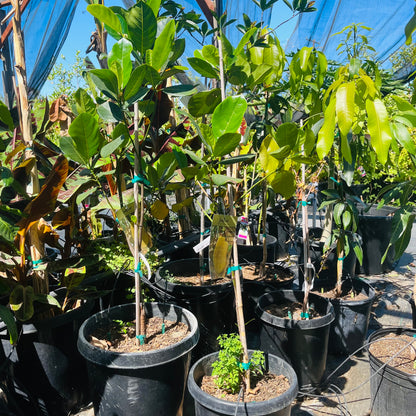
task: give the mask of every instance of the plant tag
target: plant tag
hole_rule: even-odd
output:
[[[210,236],[209,236],[206,238],[201,242],[193,247],[193,251],[194,249],[195,253],[197,253],[201,252],[204,248],[208,247],[210,243]]]
[[[246,240],[248,239],[248,220],[247,218],[242,216],[240,219],[240,225],[237,237],[241,239]]]

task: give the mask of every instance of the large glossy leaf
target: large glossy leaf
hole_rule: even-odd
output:
[[[329,104],[325,111],[324,116],[324,122],[318,134],[317,144],[316,148],[319,158],[322,159],[327,155],[331,148],[334,140],[335,120],[335,99],[331,99]]]
[[[195,117],[200,117],[204,115],[213,113],[213,112],[217,106],[221,101],[221,90],[217,88],[212,90],[208,91],[199,92],[191,97],[188,103],[188,112]]]
[[[288,122],[289,123],[284,123],[279,126],[276,132],[275,139],[280,147],[289,146],[293,149],[295,147],[297,140],[299,129],[296,123]]]
[[[366,100],[366,106],[368,117],[368,128],[371,138],[371,144],[375,151],[379,160],[382,165],[386,163],[391,140],[391,132],[389,124],[388,115],[387,111],[383,103],[380,99],[377,98],[373,100]]]
[[[312,47],[303,47],[299,52],[299,54],[300,68],[302,72],[307,72],[312,66],[310,60],[313,49]]]
[[[114,123],[119,122],[123,120],[123,112],[119,106],[113,102],[109,101],[108,101],[103,104],[97,107],[97,112],[101,118],[101,119],[106,121],[108,123],[112,122]]]
[[[393,135],[397,142],[401,144],[408,152],[412,154],[416,154],[416,147],[414,142],[407,127],[400,123],[391,123],[390,127]]]
[[[112,70],[108,69],[92,69],[88,73],[95,85],[102,93],[108,97],[113,99],[117,99],[118,95],[118,83],[117,76]]]
[[[266,174],[270,174],[276,171],[279,165],[279,161],[271,155],[274,152],[278,151],[279,147],[274,139],[269,135],[262,141],[260,148],[259,155],[259,159],[260,165]]]
[[[164,88],[163,91],[167,94],[177,96],[188,96],[193,94],[197,92],[197,88],[193,85],[180,84],[178,85],[172,85],[174,86]]]
[[[219,75],[216,69],[208,62],[202,59],[194,57],[190,57],[192,58],[188,58],[188,62],[194,70],[200,74],[202,76],[208,78],[219,79]]]
[[[236,148],[240,142],[242,136],[238,133],[226,133],[217,139],[213,151],[213,157],[219,157],[224,156],[232,153]]]
[[[14,126],[13,118],[12,117],[9,110],[6,105],[2,102],[0,100],[0,121],[6,125],[10,131],[13,130]]]
[[[5,324],[6,325],[9,336],[10,343],[13,345],[17,343],[18,337],[18,332],[17,327],[14,316],[13,315],[9,308],[4,305],[0,305],[0,318]]]
[[[39,193],[26,207],[24,211],[27,215],[18,224],[20,228],[19,233],[23,236],[28,228],[35,222],[46,215],[54,211],[58,195],[67,177],[69,164],[67,159],[64,156],[60,155],[57,159],[53,167]]]
[[[155,41],[157,30],[157,21],[153,11],[148,5],[143,2],[139,2],[129,9],[125,16],[128,27],[130,38],[138,52],[144,56],[147,49],[152,49]]]
[[[68,132],[71,138],[67,138],[65,137],[61,138],[60,144],[61,148],[68,157],[69,158],[85,166],[89,166],[89,162],[90,158],[97,154],[101,143],[101,138],[100,138],[98,122],[94,117],[87,113],[83,113],[78,116],[71,124]]]
[[[296,182],[294,174],[290,171],[283,170],[283,171],[278,172],[272,176],[272,180],[269,182],[274,192],[283,196],[283,198],[288,199],[292,197],[295,193],[296,189]]]
[[[108,56],[108,66],[117,76],[118,82],[118,86],[120,90],[124,88],[129,80],[132,70],[132,66],[131,55],[133,48],[131,42],[124,38],[123,38],[116,42],[113,46]]]
[[[78,114],[85,112],[86,112],[93,115],[96,113],[96,106],[93,100],[86,90],[80,88],[75,92],[74,96],[76,105],[76,107]]]
[[[213,45],[205,45],[202,49],[202,55],[205,60],[215,67],[218,67],[219,63],[219,52],[217,48]]]
[[[167,63],[171,53],[173,49],[174,41],[176,26],[174,20],[169,20],[165,26],[162,32],[156,39],[153,50],[152,65],[156,70],[160,70],[161,68],[165,67]]]
[[[91,4],[87,6],[87,11],[91,14],[96,18],[118,34],[122,34],[122,27],[120,21],[115,13],[109,8],[99,4]]]
[[[101,156],[103,157],[107,157],[111,155],[113,153],[119,148],[123,148],[126,143],[127,143],[128,139],[128,137],[126,138],[123,134],[115,139],[103,146],[101,150]]]
[[[353,122],[354,116],[354,107],[355,85],[353,81],[342,84],[339,86],[336,92],[336,113],[338,121],[338,124],[341,134],[345,136],[349,133]]]
[[[239,183],[243,180],[241,179],[233,178],[226,175],[214,174],[211,177],[213,183],[217,186],[222,186],[228,183]]]
[[[157,17],[158,15],[161,3],[161,0],[147,0],[146,4],[151,8],[155,16]]]
[[[34,292],[33,287],[29,286],[25,287],[21,285],[17,285],[13,290],[10,295],[10,299],[9,300],[11,309],[13,310],[16,318],[17,319],[23,322],[29,320],[33,316],[34,310],[33,302],[34,300]]]
[[[216,107],[212,117],[212,130],[215,138],[217,139],[227,133],[236,133],[240,126],[245,112],[247,108],[247,102],[243,97],[234,96],[228,97]]]

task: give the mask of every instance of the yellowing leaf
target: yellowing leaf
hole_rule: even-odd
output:
[[[336,113],[338,120],[338,124],[340,131],[342,135],[346,136],[350,130],[353,122],[354,116],[354,105],[355,85],[353,81],[340,85],[336,92]]]
[[[152,205],[150,209],[151,213],[156,219],[160,220],[164,220],[168,215],[169,214],[169,210],[165,203],[159,200],[156,200]]]
[[[324,113],[324,122],[318,134],[317,144],[316,148],[319,158],[322,159],[327,155],[332,146],[334,140],[335,120],[335,105],[336,101],[333,97],[330,102]]]
[[[368,128],[371,138],[371,144],[375,151],[380,162],[380,163],[384,164],[387,162],[387,158],[390,145],[392,139],[387,110],[386,109],[383,103],[380,99],[377,98],[373,100],[368,99],[366,102],[366,106],[368,117]]]

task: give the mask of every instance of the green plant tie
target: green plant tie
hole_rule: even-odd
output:
[[[291,311],[288,311],[288,318],[291,319],[292,319],[292,315]]]
[[[141,278],[143,275],[143,274],[141,270],[141,263],[140,261],[137,265],[137,266],[134,271],[134,272],[139,274]]]
[[[330,177],[331,180],[338,185],[340,185],[339,181],[337,181],[334,177]]]
[[[25,149],[25,151],[28,150],[33,150],[33,147],[31,146],[27,146]]]
[[[38,259],[40,260],[33,260],[32,262],[34,270],[35,269],[39,267],[44,261],[43,259]]]
[[[119,223],[120,222],[118,218],[115,219],[116,223]]]
[[[345,259],[345,255],[344,257],[338,258],[338,261],[343,261]]]
[[[210,231],[209,227],[208,229],[204,230],[206,231],[200,232],[201,237],[202,236],[208,234]]]
[[[251,362],[250,361],[246,363],[242,362],[240,362],[238,363],[240,367],[241,368],[245,371],[249,370],[250,366],[251,366]]]
[[[140,344],[140,345],[144,345],[145,337],[144,335],[136,335],[136,338],[139,340]]]
[[[310,317],[308,312],[303,313],[302,311],[300,315],[301,317],[302,318],[309,319]]]
[[[265,233],[262,235],[264,239],[265,237],[266,239],[267,235]]]
[[[297,207],[301,206],[300,205],[304,206],[311,205],[311,202],[309,201],[299,201]]]
[[[165,327],[165,323],[162,323],[162,329],[161,330],[162,334],[165,334],[165,329],[166,329]]]
[[[232,273],[233,271],[242,270],[241,266],[239,264],[238,266],[234,266],[228,267],[227,271],[227,275]]]
[[[140,174],[133,176],[132,182],[133,184],[136,183],[142,183],[147,186],[150,186],[150,182],[146,179]]]

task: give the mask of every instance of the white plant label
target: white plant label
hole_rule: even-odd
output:
[[[209,236],[206,238],[201,242],[193,247],[193,251],[194,249],[195,253],[197,253],[201,252],[204,248],[208,247],[210,243],[210,236]]]

